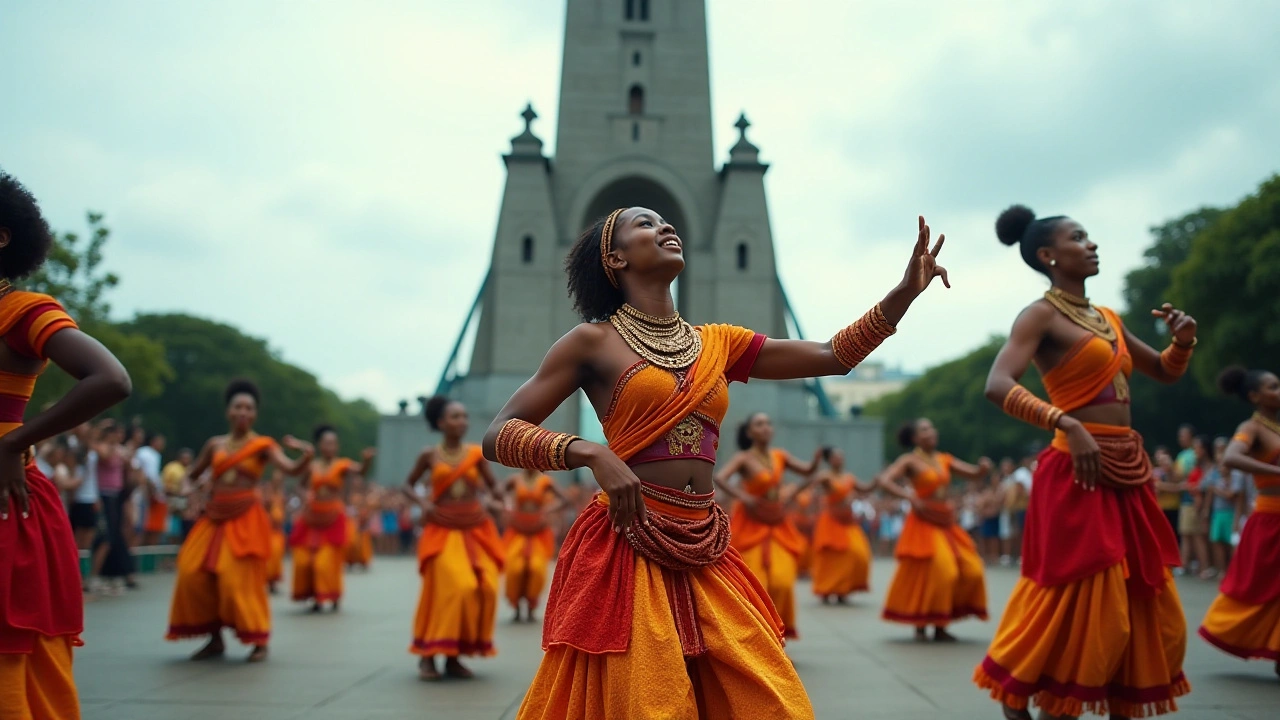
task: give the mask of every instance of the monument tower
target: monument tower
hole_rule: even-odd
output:
[[[489,268],[437,388],[468,405],[477,439],[511,394],[535,372],[548,348],[579,321],[569,304],[562,262],[579,232],[617,207],[640,205],[656,210],[675,226],[683,241],[686,268],[677,287],[677,306],[691,323],[720,322],[741,325],[779,339],[799,332],[776,272],[772,235],[763,180],[767,167],[746,135],[749,124],[743,115],[735,124],[738,139],[722,166],[715,166],[705,0],[567,0],[555,157],[548,157],[534,128],[534,108],[523,110],[524,131],[512,139],[510,152],[503,156],[507,174]],[[735,383],[727,428],[752,411],[763,410],[779,421],[779,442],[800,453],[821,441],[846,443],[854,426],[859,444],[875,444],[874,457],[879,461],[879,425],[814,419],[832,412],[819,383]],[[583,420],[584,396],[574,396],[544,424],[550,429],[591,435]],[[386,418],[379,443],[402,444],[396,418]],[[459,367],[460,348],[473,331],[475,336],[468,368]],[[399,464],[399,460],[379,465],[394,481]],[[404,454],[397,448],[383,447],[382,458]],[[402,443],[417,449],[425,437]]]

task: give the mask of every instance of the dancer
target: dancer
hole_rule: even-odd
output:
[[[1085,296],[1085,281],[1098,273],[1098,247],[1079,223],[1063,216],[1037,220],[1029,209],[1017,205],[1003,212],[996,224],[997,236],[1006,245],[1018,244],[1025,263],[1051,280],[1051,289],[1021,312],[989,375],[985,395],[1013,417],[1055,433],[1051,446],[1042,452],[1036,465],[1024,534],[1022,571],[985,660],[975,669],[974,682],[1002,704],[1006,718],[1029,718],[1028,705],[1033,699],[1045,716],[1073,717],[1085,712],[1110,713],[1112,718],[1142,717],[1176,711],[1175,698],[1190,691],[1181,669],[1186,641],[1185,619],[1169,566],[1179,565],[1178,544],[1154,496],[1151,465],[1140,435],[1130,427],[1129,375],[1135,369],[1165,384],[1175,382],[1187,369],[1196,335],[1195,320],[1167,304],[1152,313],[1166,323],[1173,343],[1160,354],[1130,334],[1112,310],[1091,305]],[[1038,399],[1017,382],[1033,361],[1042,376],[1050,402]]]
[[[503,538],[506,549],[506,595],[515,612],[513,622],[521,621],[521,602],[525,607],[524,621],[534,622],[534,612],[546,582],[548,565],[555,552],[555,535],[549,520],[565,509],[569,502],[550,477],[535,470],[527,469],[510,477],[504,485],[504,494],[511,499],[509,522]]]
[[[166,640],[210,636],[209,642],[192,656],[193,661],[223,656],[226,651],[221,629],[229,626],[243,644],[250,645],[249,663],[267,659],[271,619],[268,601],[267,562],[270,555],[271,523],[258,485],[268,463],[292,476],[304,473],[314,453],[313,445],[285,436],[283,446],[302,453],[297,459],[290,459],[273,439],[254,432],[260,397],[256,384],[244,379],[229,383],[224,395],[230,432],[209,439],[188,472],[188,480],[208,497],[201,517],[182,546],[177,559],[177,573]]]
[[[370,501],[377,502],[365,479],[366,472],[362,471],[348,483],[349,492],[347,506],[347,544],[345,550],[345,561],[348,567],[359,567],[367,572],[372,561],[373,551],[373,538],[370,527],[371,518],[376,508]],[[365,452],[373,453],[371,449]]]
[[[766,592],[730,544],[728,519],[714,502],[712,481],[719,424],[728,408],[727,382],[845,374],[893,332],[913,300],[944,270],[934,262],[943,238],[929,251],[929,230],[923,220],[903,281],[874,308],[827,343],[769,339],[745,329],[719,324],[693,329],[676,314],[670,286],[684,267],[682,244],[673,227],[652,210],[636,207],[616,210],[583,233],[566,259],[571,297],[584,321],[552,346],[536,375],[514,394],[484,437],[487,457],[507,466],[549,471],[588,467],[603,491],[581,512],[567,537],[555,569],[544,621],[543,647],[547,652],[518,713],[518,718],[812,718],[813,711],[793,665],[783,651],[783,625]],[[584,391],[602,424],[608,447],[537,427],[578,390]]]
[[[1251,418],[1241,423],[1226,450],[1225,465],[1229,468],[1252,474],[1258,495],[1255,509],[1245,524],[1235,553],[1220,588],[1220,593],[1210,607],[1199,630],[1201,637],[1219,649],[1243,659],[1263,659],[1275,661],[1275,673],[1280,677],[1280,420],[1280,379],[1272,372],[1234,366],[1223,371],[1219,378],[1219,386],[1224,393],[1236,395],[1253,405],[1255,412]]]
[[[441,433],[443,441],[422,451],[407,479],[406,495],[421,505],[424,523],[417,551],[422,588],[415,616],[411,653],[419,656],[419,675],[424,680],[440,679],[435,656],[446,657],[444,672],[451,677],[470,678],[473,673],[460,662],[460,656],[492,656],[497,653],[492,643],[496,617],[498,579],[505,553],[495,525],[479,496],[486,491],[499,503],[502,496],[480,447],[462,442],[470,424],[465,406],[438,395],[426,402],[425,415],[431,429]],[[425,477],[429,483],[429,497],[424,499],[416,493],[416,484]]]
[[[315,429],[313,437],[319,456],[310,464],[310,472],[302,478],[301,485],[306,493],[304,510],[293,527],[289,543],[292,549],[293,571],[292,600],[297,601],[312,601],[311,611],[320,612],[327,601],[334,612],[339,609],[343,588],[343,572],[344,556],[349,540],[343,492],[355,479],[367,472],[375,453],[370,449],[364,450],[361,466],[349,459],[338,457],[340,445],[336,430],[327,424]]]
[[[898,458],[877,477],[877,485],[889,494],[908,501],[911,505],[895,550],[898,565],[888,591],[882,616],[884,620],[914,625],[918,642],[926,640],[926,628],[932,624],[934,641],[952,641],[956,639],[946,629],[950,623],[971,616],[987,620],[984,566],[971,537],[957,524],[954,504],[946,498],[953,475],[974,479],[984,478],[991,471],[992,462],[983,457],[976,466],[938,451],[938,433],[929,420],[922,418],[903,425],[898,435],[899,445],[911,450]],[[897,482],[905,476],[911,487],[906,489]]]
[[[287,499],[285,488],[285,476],[278,467],[273,472],[271,480],[264,493],[264,502],[271,524],[270,554],[267,564],[268,589],[271,595],[278,595],[278,586],[283,578],[283,560],[287,544],[285,530]]]
[[[848,594],[870,590],[869,581],[872,558],[870,542],[853,512],[852,501],[855,496],[872,491],[877,486],[874,482],[866,486],[859,485],[854,474],[845,472],[843,451],[828,448],[822,453],[829,469],[816,477],[816,486],[823,491],[823,508],[817,520],[814,533],[813,593],[827,603],[833,600],[840,604],[846,603]]]
[[[66,511],[55,485],[37,469],[29,449],[53,436],[69,431],[125,399],[131,391],[130,377],[115,357],[93,338],[81,332],[56,300],[50,296],[13,290],[11,281],[28,276],[43,265],[54,239],[34,197],[16,179],[0,171],[0,337],[0,394],[4,400],[0,422],[0,714],[21,718],[79,720],[80,708],[72,670],[72,648],[80,645],[83,626],[83,601],[78,553]],[[38,377],[50,360],[78,382],[60,400],[24,419],[24,412]]]
[[[784,473],[789,470],[810,480],[821,458],[821,447],[809,463],[801,462],[785,450],[770,448],[774,432],[770,418],[765,413],[754,413],[738,427],[737,442],[740,450],[715,476],[715,485],[737,501],[731,516],[732,544],[748,567],[765,588],[784,623],[784,638],[798,638],[795,616],[795,584],[808,543],[787,512],[800,492],[807,489],[810,482],[790,489],[783,486]],[[736,485],[730,482],[735,475],[740,479]]]

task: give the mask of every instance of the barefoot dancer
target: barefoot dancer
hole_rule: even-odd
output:
[[[327,601],[335,612],[339,607],[343,590],[344,555],[349,541],[347,518],[345,512],[344,490],[354,479],[367,473],[374,454],[372,450],[365,449],[362,464],[338,456],[340,445],[336,429],[325,424],[315,430],[314,435],[318,456],[310,465],[310,471],[302,480],[302,487],[307,494],[303,513],[293,527],[290,539],[293,562],[293,578],[292,599],[296,601],[312,601],[312,612],[320,612]]]
[[[737,500],[731,518],[732,544],[747,566],[766,589],[784,624],[784,637],[797,638],[794,589],[802,558],[808,543],[788,514],[788,507],[807,486],[788,488],[783,486],[783,475],[788,470],[810,479],[822,454],[820,448],[810,463],[802,463],[785,450],[769,448],[774,433],[770,418],[763,413],[754,413],[739,427],[737,440],[740,450],[715,476],[715,485]],[[736,486],[729,481],[736,475],[740,478]]]
[[[950,641],[956,639],[945,630],[951,622],[972,616],[985,620],[987,616],[984,566],[971,537],[957,524],[955,506],[946,496],[953,475],[974,479],[985,477],[991,470],[991,461],[983,457],[976,466],[938,451],[938,433],[929,420],[922,418],[906,424],[898,434],[899,444],[912,450],[902,455],[877,478],[877,485],[886,492],[910,502],[912,510],[906,517],[895,551],[898,566],[888,591],[882,616],[886,620],[916,626],[916,640],[926,640],[926,626],[933,625],[935,641]],[[897,484],[902,477],[909,479],[910,489]]]
[[[816,477],[815,486],[822,491],[823,506],[815,526],[814,536],[813,593],[826,603],[833,599],[842,605],[851,593],[868,591],[872,556],[870,543],[852,508],[852,501],[855,496],[873,491],[877,484],[873,482],[866,486],[859,485],[854,474],[845,472],[843,451],[828,448],[822,453],[830,468]]]
[[[883,301],[828,342],[768,339],[742,328],[720,325],[691,328],[676,312],[670,287],[684,266],[681,240],[657,212],[640,207],[618,209],[583,233],[566,259],[571,297],[584,321],[553,345],[536,375],[517,391],[485,434],[485,455],[503,465],[547,471],[589,467],[602,491],[581,512],[569,533],[556,566],[544,621],[544,658],[517,716],[522,719],[734,718],[741,720],[814,717],[812,707],[782,644],[783,624],[766,592],[729,543],[728,519],[713,501],[713,475],[719,426],[728,405],[728,381],[844,375],[892,333],[914,299],[944,270],[934,261],[943,239],[930,252],[928,228],[923,221],[904,279]],[[585,392],[602,424],[608,447],[537,427],[579,389]]]
[[[69,431],[125,399],[131,391],[130,377],[113,355],[94,339],[81,332],[60,305],[50,296],[13,290],[10,281],[25,277],[41,267],[54,240],[33,196],[13,178],[0,171],[0,337],[0,467],[0,717],[79,720],[80,708],[72,671],[72,648],[80,645],[83,626],[83,599],[78,553],[66,512],[54,484],[38,470],[29,449],[49,438]],[[78,382],[61,399],[24,421],[24,411],[38,377],[50,360]]]
[[[1219,379],[1219,386],[1225,393],[1239,396],[1254,406],[1255,414],[1240,425],[1226,450],[1225,466],[1252,474],[1258,493],[1256,507],[1246,523],[1236,551],[1220,589],[1220,594],[1210,607],[1199,630],[1201,637],[1219,649],[1243,659],[1264,659],[1274,661],[1276,674],[1280,676],[1280,420],[1280,380],[1273,372],[1232,367],[1224,370]]]
[[[303,453],[292,461],[273,439],[254,433],[260,395],[256,385],[244,379],[231,382],[224,394],[230,433],[209,439],[187,474],[190,481],[197,484],[208,469],[212,471],[200,489],[209,493],[203,517],[194,525],[177,558],[177,573],[166,640],[210,636],[210,641],[191,658],[195,661],[220,656],[226,651],[221,629],[229,626],[243,644],[252,645],[249,662],[265,661],[270,630],[267,571],[270,548],[271,522],[258,484],[268,463],[293,476],[305,471],[315,448],[286,435],[283,446]]]
[[[1175,537],[1154,496],[1151,465],[1140,435],[1130,427],[1129,375],[1135,369],[1164,383],[1174,382],[1185,373],[1196,337],[1196,321],[1168,305],[1152,313],[1166,322],[1173,343],[1160,354],[1130,334],[1113,311],[1092,305],[1085,297],[1085,281],[1098,273],[1097,246],[1078,222],[1062,216],[1037,220],[1029,209],[1017,205],[1000,215],[996,234],[1005,245],[1019,244],[1024,262],[1051,280],[1051,290],[1021,312],[988,377],[985,396],[1015,418],[1056,433],[1051,446],[1041,453],[1036,466],[1025,524],[1021,573],[985,660],[975,669],[974,682],[1002,703],[1005,717],[1030,718],[1027,708],[1033,698],[1044,716],[1073,717],[1087,711],[1114,717],[1146,717],[1176,710],[1175,698],[1190,691],[1181,669],[1186,641],[1185,617],[1168,567],[1180,563]],[[1017,382],[1033,361],[1042,376],[1050,403],[1037,398]]]
[[[486,491],[500,502],[501,495],[480,446],[463,443],[470,422],[464,405],[436,395],[425,406],[426,419],[432,429],[443,434],[441,443],[422,451],[407,480],[407,495],[422,506],[424,523],[418,549],[418,557],[422,586],[414,623],[411,653],[420,656],[419,671],[422,679],[433,680],[441,677],[434,658],[444,655],[446,675],[468,679],[473,674],[460,661],[460,656],[492,656],[497,654],[492,642],[496,618],[498,579],[504,559],[504,549],[493,520],[489,516],[479,494]],[[417,483],[425,478],[429,484],[426,500],[415,492]]]

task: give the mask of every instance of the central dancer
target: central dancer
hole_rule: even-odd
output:
[[[543,642],[546,654],[519,711],[518,718],[812,718],[814,713],[797,673],[783,651],[782,622],[763,588],[731,547],[728,517],[713,501],[713,472],[720,424],[728,405],[727,381],[845,375],[892,333],[914,299],[946,271],[935,263],[943,238],[930,251],[928,227],[920,217],[918,236],[904,278],[879,304],[827,342],[768,339],[747,329],[724,325],[691,326],[677,315],[670,287],[686,265],[676,230],[653,210],[635,207],[615,210],[583,233],[566,258],[569,292],[584,321],[554,344],[534,377],[518,390],[494,421],[484,440],[486,457],[509,467],[548,471],[588,468],[603,491],[583,510],[567,536],[556,567],[545,616]],[[585,392],[602,424],[608,447],[537,427],[579,389]]]

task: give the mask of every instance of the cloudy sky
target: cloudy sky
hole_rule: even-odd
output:
[[[184,311],[231,323],[258,336],[347,396],[366,396],[385,408],[432,388],[486,267],[504,175],[499,157],[522,127],[517,113],[531,100],[542,117],[535,126],[553,153],[564,0],[506,0],[290,3],[12,2],[0,8],[0,62],[5,78],[0,125],[0,165],[29,185],[58,229],[82,229],[85,209],[103,210],[115,233],[107,261],[124,279],[113,299],[118,313]],[[1044,288],[1042,282],[992,236],[994,216],[1012,201],[1079,218],[1102,246],[1103,272],[1090,291],[1098,302],[1118,303],[1123,272],[1139,263],[1149,226],[1204,204],[1234,203],[1280,167],[1280,4],[1267,0],[1208,2],[890,2],[708,0],[717,159],[726,158],[737,112],[746,109],[764,160],[781,275],[808,334],[826,338],[880,297],[905,262],[919,212],[949,237],[943,256],[955,288],[921,298],[880,358],[916,371],[961,353],[1008,327],[1016,311]]]

